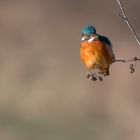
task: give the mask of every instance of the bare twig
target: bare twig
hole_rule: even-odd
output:
[[[140,40],[133,27],[130,23],[127,17],[123,6],[121,0],[116,0],[121,10],[122,14],[121,16],[119,13],[119,15],[127,24],[129,28],[133,34],[133,35],[139,46],[140,46]]]
[[[122,4],[121,0],[116,0],[118,4],[121,11],[121,14],[118,15],[125,21],[132,33],[135,39],[139,46],[140,46],[140,40],[134,29],[126,15],[125,10]],[[135,56],[136,57],[134,57],[131,59],[123,60],[125,59],[116,59],[112,62],[116,63],[115,62],[129,63],[129,67],[130,73],[134,73],[135,72],[135,68],[138,61],[140,61],[140,59]],[[91,69],[88,70],[87,78],[93,81],[94,81],[98,80],[103,81],[103,79],[101,75],[99,75],[103,73],[98,72],[98,73],[91,71],[93,69],[89,70]],[[106,76],[105,73],[104,76]],[[109,73],[108,74],[109,76]]]
[[[140,60],[140,59],[139,59],[136,57],[133,58],[128,60],[120,60],[120,59],[113,61],[116,62],[123,62],[121,63],[131,62],[129,65],[129,67],[130,73],[134,73],[135,72],[135,68],[138,60],[139,62]]]
[[[119,14],[119,15],[127,24],[129,28],[133,34],[134,37],[139,46],[140,46],[140,40],[133,27],[129,21],[126,15],[125,10],[122,4],[121,0],[116,0],[120,8],[122,14]],[[129,64],[130,73],[134,73],[137,62],[138,61],[140,61],[140,59],[136,57],[133,58],[128,60],[116,60],[113,62],[123,62],[121,63],[131,62],[131,64]]]
[[[116,0],[121,10],[122,14],[121,16],[119,13],[119,15],[127,24],[129,28],[133,34],[135,38],[135,39],[140,46],[140,40],[133,27],[130,23],[125,13],[125,11],[122,4],[121,0]]]
[[[129,62],[133,62],[140,61],[140,59],[136,57],[133,58],[128,60],[123,60],[119,59],[114,61],[115,62],[120,62],[124,63]]]

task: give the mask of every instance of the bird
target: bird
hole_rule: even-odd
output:
[[[88,73],[87,78],[94,80],[94,81],[97,80],[97,75],[98,77],[98,79],[102,81],[102,76],[109,76],[109,70],[110,66],[115,60],[115,56],[112,48],[112,44],[110,40],[105,36],[97,34],[96,29],[94,26],[90,25],[85,25],[82,29],[82,35],[80,51],[80,55],[81,59],[83,62],[85,66],[88,70]],[[99,75],[101,76],[98,76]]]

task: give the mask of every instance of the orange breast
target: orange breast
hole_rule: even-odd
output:
[[[98,41],[87,42],[89,41],[83,41],[81,45],[80,51],[80,55],[82,60],[87,68],[94,68],[95,66],[97,67],[104,68],[108,68],[110,64],[111,64],[113,60],[112,56],[111,56],[109,51],[106,45],[103,43],[97,40]]]

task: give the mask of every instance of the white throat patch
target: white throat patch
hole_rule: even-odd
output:
[[[81,41],[82,41],[86,38],[82,37]]]
[[[94,36],[88,39],[88,40],[86,41],[91,42],[97,38],[98,38],[97,34],[96,36]],[[86,38],[87,37],[82,37],[81,41],[84,41]]]
[[[97,38],[95,37],[93,37],[89,39],[88,42],[91,42]]]

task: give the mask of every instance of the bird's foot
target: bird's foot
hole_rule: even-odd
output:
[[[103,80],[102,76],[98,73],[92,71],[88,71],[87,76],[86,74],[87,79],[94,81],[100,80],[98,81],[103,81]]]
[[[87,79],[94,81],[98,80],[97,79],[97,76],[96,75],[92,73],[93,74],[89,73],[86,75]]]
[[[100,81],[104,81],[103,80],[102,76],[98,76],[98,78]]]

